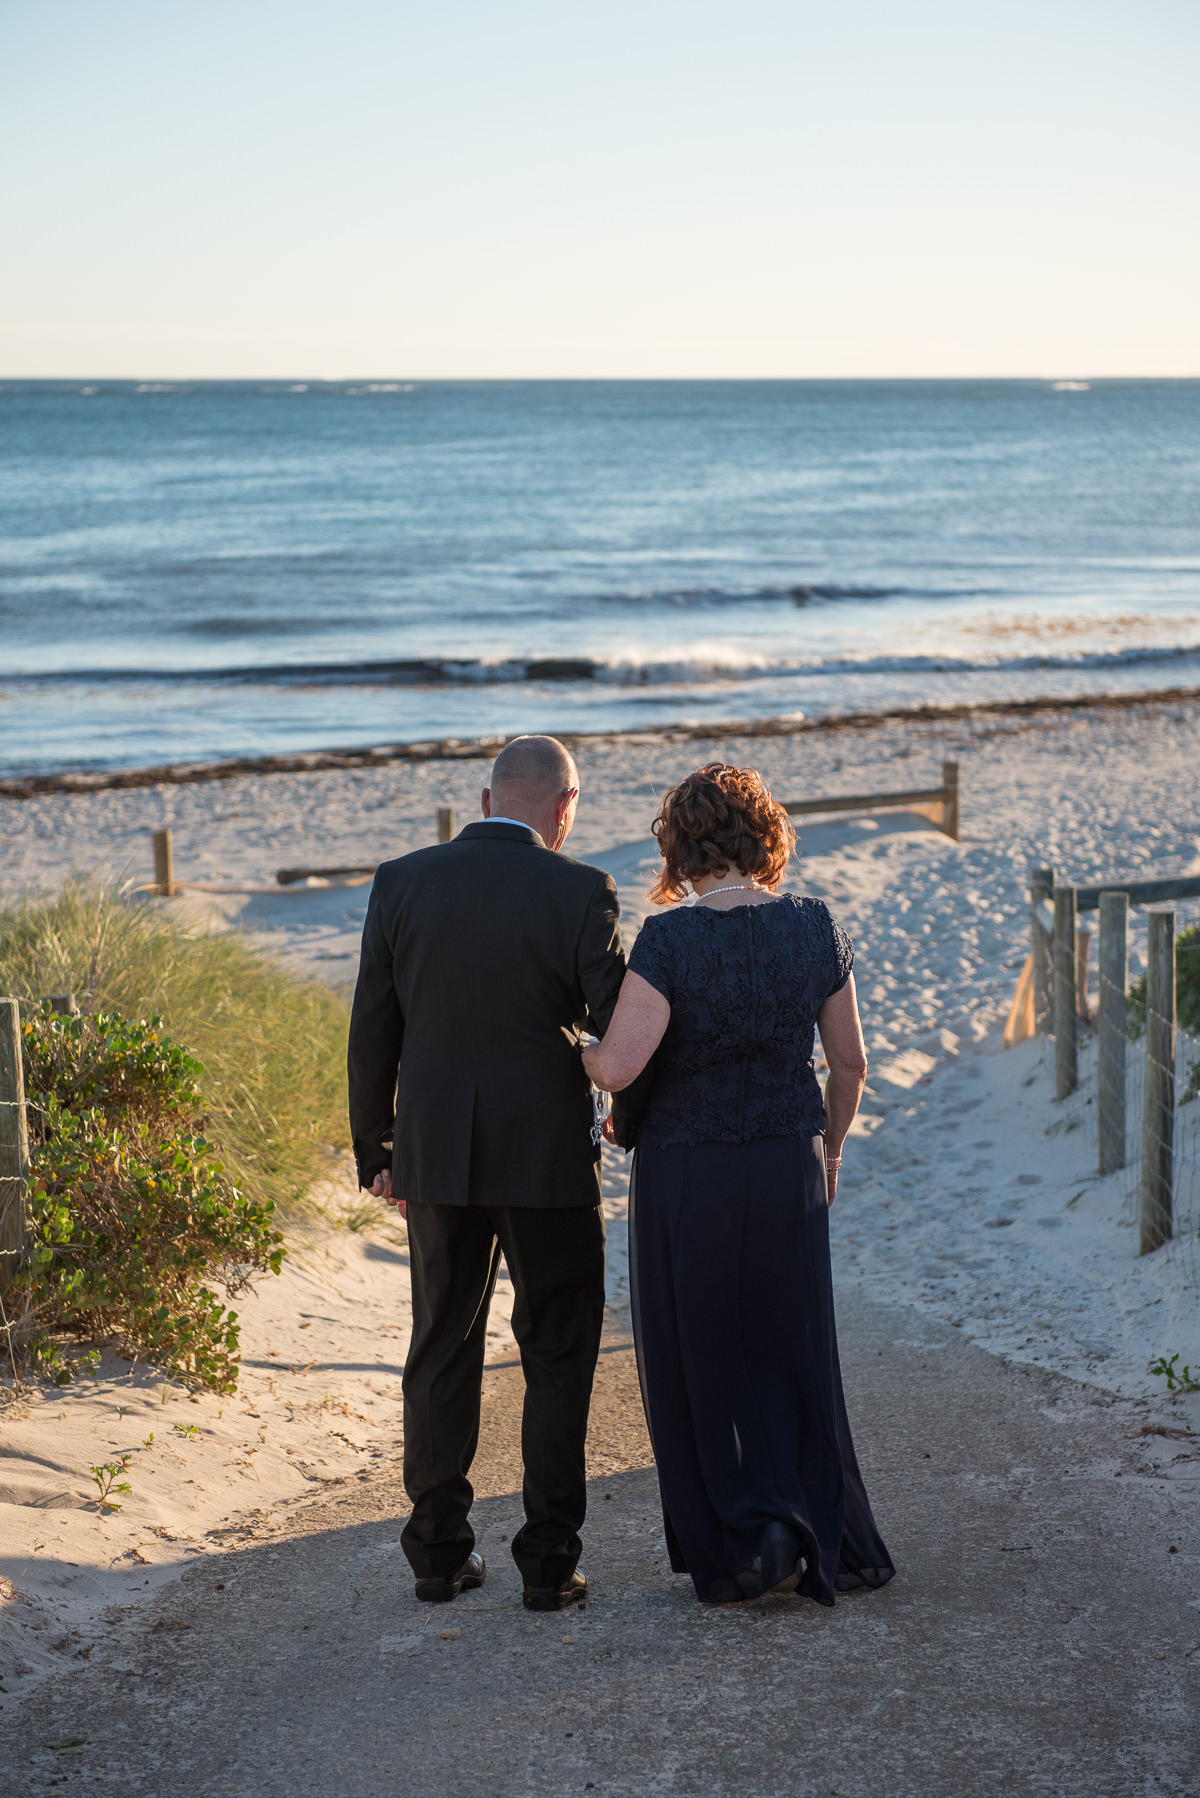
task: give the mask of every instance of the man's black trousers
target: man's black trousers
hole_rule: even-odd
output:
[[[522,1431],[525,1523],[511,1547],[526,1586],[557,1587],[573,1572],[581,1553],[580,1531],[586,1511],[585,1444],[591,1389],[599,1350],[604,1308],[604,1220],[599,1208],[451,1206],[409,1202],[407,1214],[413,1301],[412,1339],[404,1374],[404,1478],[413,1511],[401,1537],[404,1551],[417,1577],[450,1578],[462,1566],[475,1541],[468,1514],[474,1493],[468,1477],[478,1442],[487,1315],[502,1251],[515,1289],[513,1325],[526,1382]]]

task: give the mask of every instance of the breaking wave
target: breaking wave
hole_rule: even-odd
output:
[[[34,687],[137,685],[217,685],[414,687],[599,682],[628,687],[684,686],[840,675],[952,676],[976,673],[1014,674],[1054,670],[1101,670],[1181,663],[1200,656],[1199,643],[1065,654],[1036,653],[970,658],[942,655],[836,655],[786,658],[685,655],[649,659],[536,656],[489,659],[440,657],[283,663],[210,668],[85,668],[11,676],[7,684]]]

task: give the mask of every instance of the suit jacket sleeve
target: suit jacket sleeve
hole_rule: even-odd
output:
[[[597,884],[589,904],[577,950],[577,970],[587,1006],[589,1028],[598,1036],[604,1035],[614,1011],[625,971],[625,959],[621,946],[619,924],[619,904],[615,883],[607,873]]]
[[[404,1034],[404,1020],[395,986],[392,951],[384,925],[378,874],[371,892],[363,935],[359,970],[352,1009],[348,1048],[348,1080],[350,1127],[360,1186],[369,1188],[377,1174],[391,1167],[397,1079]]]

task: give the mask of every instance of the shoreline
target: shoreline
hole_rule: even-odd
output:
[[[571,750],[609,743],[632,743],[706,741],[719,737],[778,738],[872,728],[897,723],[936,724],[991,716],[1020,718],[1062,712],[1125,710],[1200,700],[1200,687],[1151,689],[1131,694],[1090,694],[972,702],[943,706],[898,707],[809,718],[799,716],[630,726],[587,732],[560,732],[560,738]],[[229,758],[216,761],[94,771],[64,770],[52,773],[0,777],[0,799],[27,800],[57,793],[76,794],[228,780],[255,775],[310,773],[324,770],[381,767],[392,761],[413,763],[490,759],[510,736],[497,735],[466,739],[453,737],[369,747],[312,750],[289,754]]]

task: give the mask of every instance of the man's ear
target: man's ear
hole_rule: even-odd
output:
[[[481,799],[481,811],[483,818],[488,819],[491,814],[491,791],[490,787],[486,787],[482,790]]]

